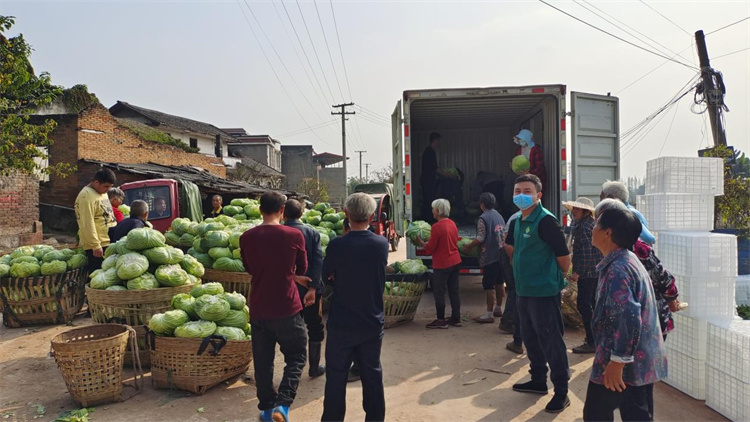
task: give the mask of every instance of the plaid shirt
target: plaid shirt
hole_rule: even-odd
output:
[[[544,154],[539,146],[534,146],[530,151],[529,158],[530,166],[529,173],[536,175],[541,180],[543,187],[546,186],[546,170],[544,162]],[[520,146],[517,150],[516,155],[522,154],[522,149]]]
[[[577,273],[580,278],[597,278],[598,276],[595,266],[604,258],[597,248],[592,245],[592,235],[595,222],[592,216],[580,221],[576,221],[572,228],[573,238],[573,255],[572,260],[573,272]]]

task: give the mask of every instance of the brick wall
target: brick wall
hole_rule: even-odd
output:
[[[38,207],[39,197],[38,180],[34,177],[19,174],[8,176],[0,176],[0,249],[14,248],[23,245],[41,243],[42,239],[41,227],[39,221],[39,211]]]

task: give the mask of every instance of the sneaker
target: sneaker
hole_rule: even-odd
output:
[[[503,314],[501,310],[494,310],[493,312],[493,316],[498,318],[502,317]]]
[[[553,397],[550,401],[545,407],[545,411],[551,413],[558,413],[562,412],[565,408],[569,407],[571,403],[568,397],[567,393],[555,393]]]
[[[260,412],[259,419],[260,422],[271,422],[273,421],[272,416],[273,409],[269,409],[271,410],[265,410]]]
[[[501,331],[507,334],[514,334],[515,330],[516,329],[512,326],[505,324],[501,323],[498,327],[500,331]]]
[[[426,328],[431,329],[446,329],[448,328],[448,324],[446,320],[444,319],[437,319],[426,325]]]
[[[529,381],[527,382],[514,384],[512,388],[515,391],[528,393],[532,393],[544,395],[548,393],[548,391],[546,383],[535,382],[533,381]]]
[[[272,422],[289,422],[289,406],[278,406],[272,410]]]
[[[519,355],[523,354],[524,352],[523,346],[515,343],[516,342],[510,342],[506,344],[506,349],[511,351]]]
[[[588,343],[585,343],[581,345],[573,348],[572,347],[572,352],[576,354],[591,354],[596,352],[596,348]]]
[[[478,323],[494,323],[494,317],[487,317],[483,315],[483,316],[478,317],[474,318],[474,321]]]
[[[450,326],[457,327],[463,327],[462,322],[460,318],[459,319],[455,319],[451,318],[452,319],[448,319],[447,322]]]

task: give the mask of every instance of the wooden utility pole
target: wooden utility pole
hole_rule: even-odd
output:
[[[366,182],[370,183],[369,182],[369,165],[370,167],[371,163],[365,163],[366,171]]]
[[[354,151],[359,154],[359,177],[360,183],[362,180],[362,154],[368,152],[366,151]]]
[[[700,30],[695,32],[695,37],[703,83],[703,93],[706,102],[715,146],[722,145],[726,145],[726,137],[721,117],[721,110],[724,106],[723,100],[724,92],[723,87],[717,89],[714,79],[715,72],[711,67],[706,45],[704,32]]]
[[[342,135],[343,169],[344,176],[343,174],[344,201],[348,195],[348,186],[347,165],[346,142],[346,131],[345,129],[346,115],[352,115],[357,113],[353,112],[346,111],[346,107],[354,106],[354,103],[347,103],[345,104],[332,105],[333,108],[338,108],[342,110],[339,112],[331,112],[332,115],[341,115],[342,123]]]

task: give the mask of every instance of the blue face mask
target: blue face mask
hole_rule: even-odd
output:
[[[532,195],[524,194],[518,194],[513,196],[513,202],[520,210],[525,210],[529,208],[534,205],[534,203]]]

